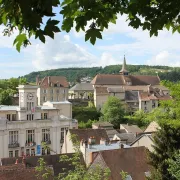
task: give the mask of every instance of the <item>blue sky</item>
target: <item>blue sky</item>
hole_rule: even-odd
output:
[[[77,33],[74,29],[69,34],[62,32],[55,35],[55,39],[53,40],[49,38],[46,39],[46,45],[37,40],[32,40],[32,45],[22,49],[20,53],[18,53],[12,44],[16,34],[10,37],[5,37],[2,35],[3,27],[0,25],[0,39],[1,37],[0,46],[0,79],[3,78],[18,77],[29,73],[33,71],[69,67],[78,67],[103,66],[114,64],[122,64],[124,53],[126,56],[127,64],[140,64],[157,65],[180,66],[180,48],[179,44],[180,40],[180,34],[177,33],[173,34],[166,30],[159,32],[159,36],[150,38],[149,33],[140,29],[136,30],[129,27],[125,16],[119,16],[116,25],[112,24],[109,25],[109,29],[103,32],[103,40],[98,40],[94,46],[89,43],[84,41],[84,32]]]

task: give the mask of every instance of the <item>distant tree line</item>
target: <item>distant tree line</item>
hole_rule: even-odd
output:
[[[56,69],[41,71],[33,72],[24,76],[27,80],[29,82],[35,82],[37,74],[41,78],[45,77],[46,76],[65,76],[69,82],[77,82],[77,79],[88,76],[93,78],[95,75],[100,74],[118,74],[122,66],[120,65],[111,65],[103,68],[101,67],[78,68],[64,68]],[[175,82],[180,80],[180,69],[179,67],[175,68],[166,66],[157,66],[139,65],[127,65],[127,69],[130,73],[131,74],[138,75],[136,74],[145,75],[159,75],[162,81],[163,80],[167,80]]]

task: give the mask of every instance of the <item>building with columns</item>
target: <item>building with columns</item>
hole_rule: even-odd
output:
[[[64,141],[65,134],[69,128],[70,129],[77,128],[78,126],[77,120],[72,119],[72,105],[69,101],[55,102],[47,102],[40,106],[37,105],[37,92],[38,86],[24,85],[19,85],[19,106],[8,106],[0,105],[0,158],[11,157],[16,157],[25,155],[28,156],[40,155],[53,154],[57,154],[61,153],[61,149]],[[47,149],[42,146],[43,141],[47,145]]]

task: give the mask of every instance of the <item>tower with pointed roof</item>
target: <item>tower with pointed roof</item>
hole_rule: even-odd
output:
[[[126,69],[126,59],[124,54],[124,58],[122,68],[120,71],[120,74],[123,75],[128,75],[129,73]]]

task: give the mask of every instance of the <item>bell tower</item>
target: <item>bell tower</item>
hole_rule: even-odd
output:
[[[120,71],[120,74],[123,75],[128,75],[129,73],[126,69],[126,59],[124,54],[124,58],[122,68]]]

